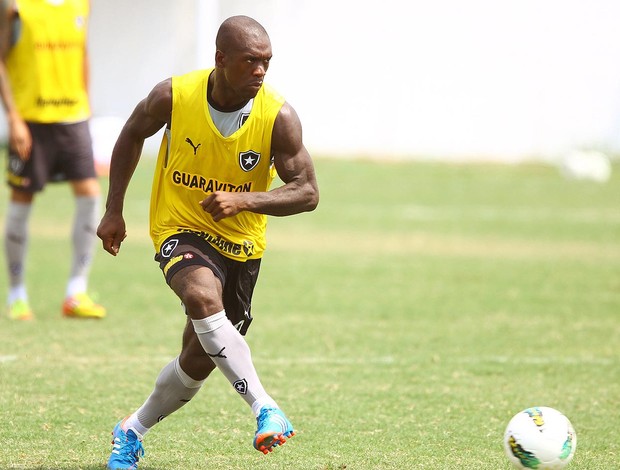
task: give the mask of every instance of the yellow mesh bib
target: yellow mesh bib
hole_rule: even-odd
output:
[[[59,5],[54,5],[44,0],[19,0],[17,3],[19,16],[21,20],[21,32],[16,44],[10,51],[7,57],[7,67],[16,106],[22,117],[28,121],[44,123],[81,121],[89,117],[90,111],[84,75],[84,63],[89,9],[88,0],[67,0]]]
[[[207,81],[212,69],[193,72],[172,79],[173,105],[171,127],[165,134],[160,148],[151,197],[150,226],[152,239],[157,250],[166,237],[181,231],[191,231],[199,233],[225,256],[242,261],[261,257],[266,245],[265,237],[266,215],[244,212],[216,223],[198,203],[214,191],[248,192],[268,190],[276,174],[271,161],[271,139],[274,122],[284,102],[283,98],[264,83],[255,99],[249,116],[243,125],[229,137],[223,137],[217,129],[209,113],[207,99]]]

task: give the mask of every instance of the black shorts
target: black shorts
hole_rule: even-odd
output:
[[[203,238],[196,234],[190,233],[179,233],[168,238],[162,243],[160,252],[155,255],[155,261],[159,262],[160,267],[168,284],[174,275],[181,269],[189,266],[198,265],[208,267],[221,282],[223,287],[223,302],[226,315],[241,334],[245,335],[252,320],[251,311],[251,302],[253,291],[257,281],[261,263],[261,259],[253,259],[242,262],[225,257]]]
[[[27,123],[32,136],[32,149],[30,157],[27,161],[22,161],[13,149],[9,150],[8,165],[8,185],[18,190],[35,193],[42,190],[48,182],[73,181],[96,177],[92,143],[88,121],[83,121],[78,123],[62,124],[51,124]]]

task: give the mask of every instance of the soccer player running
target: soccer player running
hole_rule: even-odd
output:
[[[91,300],[87,293],[88,276],[95,248],[97,222],[99,218],[100,188],[96,175],[89,125],[87,30],[89,10],[89,0],[17,0],[8,5],[6,1],[0,2],[2,21],[2,62],[0,66],[0,93],[9,127],[8,183],[11,187],[5,226],[5,249],[9,276],[8,317],[17,320],[33,319],[25,281],[25,265],[29,236],[28,223],[35,194],[43,190],[48,182],[69,181],[76,201],[76,208],[72,232],[72,265],[62,308],[63,315],[71,317],[100,318],[105,316],[105,309]]]
[[[180,299],[187,317],[180,354],[161,370],[152,392],[139,409],[118,423],[113,430],[113,448],[108,463],[108,469],[135,469],[143,452],[142,437],[159,421],[177,410],[194,397],[210,373],[217,367],[251,408],[258,420],[253,446],[266,454],[295,434],[292,425],[260,382],[244,337],[251,321],[251,300],[265,246],[266,215],[285,216],[314,210],[318,204],[319,194],[312,160],[302,141],[301,123],[293,108],[271,88],[263,83],[272,55],[270,39],[264,28],[253,19],[245,16],[234,16],[222,22],[216,37],[215,68],[173,77],[156,85],[146,98],[138,104],[120,134],[111,157],[110,182],[106,211],[97,230],[105,250],[116,257],[126,234],[122,205],[130,180],[139,160],[144,140],[166,126],[157,162],[151,194],[150,231],[159,264],[167,283]],[[285,184],[273,189],[269,187],[276,173]]]

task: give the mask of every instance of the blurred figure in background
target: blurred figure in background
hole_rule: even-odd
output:
[[[9,2],[2,0],[2,64],[0,68],[0,91],[9,127],[8,184],[11,190],[5,225],[5,246],[10,282],[8,297],[8,314],[13,319],[25,320],[34,317],[29,304],[25,278],[25,264],[29,235],[28,222],[35,193],[42,191],[48,182],[69,181],[76,201],[76,208],[72,232],[72,264],[61,313],[68,317],[101,318],[105,316],[105,309],[91,300],[87,293],[87,281],[93,255],[100,201],[100,187],[96,176],[89,125],[90,109],[88,94],[89,66],[87,51],[87,30],[90,5],[88,0],[20,0]]]

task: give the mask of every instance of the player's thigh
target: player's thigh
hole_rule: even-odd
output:
[[[193,233],[178,233],[167,238],[161,245],[159,250],[154,259],[158,262],[168,284],[182,301],[188,314],[193,318],[202,318],[220,311],[224,308],[222,300],[222,287],[226,282],[227,267],[224,258],[207,241]]]
[[[89,126],[87,121],[75,123],[54,125],[55,139],[56,144],[60,150],[57,161],[54,167],[55,174],[54,178],[58,180],[80,181],[87,180],[96,180],[96,174],[91,136],[90,135]],[[93,181],[84,183],[86,187],[94,187]]]
[[[16,191],[24,192],[33,194],[43,190],[49,180],[49,175],[54,164],[58,151],[54,138],[54,134],[51,125],[45,124],[27,123],[32,137],[32,146],[30,157],[26,160],[22,160],[15,151],[9,149],[8,157],[7,180],[10,187]],[[16,200],[20,201],[19,196],[16,196]]]
[[[191,265],[182,268],[175,273],[170,280],[170,286],[180,299],[185,307],[187,313],[191,318],[196,319],[205,318],[224,309],[222,298],[222,285],[220,280],[209,267],[198,265]]]

